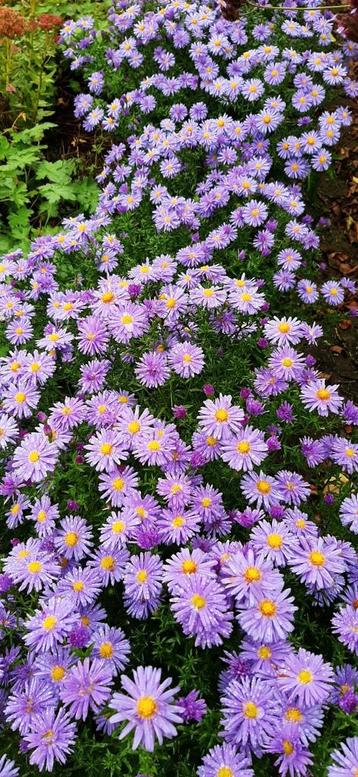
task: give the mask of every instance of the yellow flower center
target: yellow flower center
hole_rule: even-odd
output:
[[[72,587],[75,592],[79,592],[83,590],[84,590],[84,585],[83,581],[79,580],[73,582]]]
[[[293,361],[291,358],[287,357],[286,357],[282,359],[281,363],[283,367],[289,368],[293,366]]]
[[[65,671],[64,667],[59,665],[55,665],[51,670],[51,677],[54,682],[58,682],[62,680],[63,679],[65,675]]]
[[[262,615],[266,617],[274,617],[277,611],[277,605],[273,601],[269,599],[264,599],[266,600],[262,600],[259,604],[259,609]]]
[[[283,743],[283,750],[285,755],[292,755],[292,754],[294,751],[294,747],[292,743],[288,740],[284,740]]]
[[[157,440],[152,440],[148,442],[147,447],[149,451],[154,452],[158,451],[161,449],[161,445],[159,441]]]
[[[102,295],[101,300],[104,303],[110,303],[114,300],[114,296],[113,292],[109,291],[107,291]]]
[[[328,389],[324,388],[321,388],[317,390],[316,395],[317,399],[323,400],[327,400],[330,399],[331,395],[331,393]]]
[[[183,517],[179,515],[172,520],[172,526],[176,528],[182,527],[185,523],[185,521]]]
[[[270,493],[271,489],[271,486],[269,482],[264,480],[259,480],[257,483],[257,490],[262,494],[266,494]]]
[[[271,549],[277,549],[281,547],[283,543],[282,537],[277,533],[272,533],[267,536],[267,543]]]
[[[113,522],[111,529],[113,534],[118,534],[122,533],[125,529],[126,526],[124,521],[120,520]]]
[[[198,594],[194,594],[191,598],[191,602],[193,606],[196,610],[199,610],[206,606],[206,599],[202,596]]]
[[[138,699],[136,709],[138,716],[143,719],[148,719],[153,718],[157,711],[157,704],[155,700],[152,696],[143,696]]]
[[[217,443],[218,442],[217,438],[216,438],[212,436],[208,436],[206,440],[206,442],[209,447],[214,447]]]
[[[39,455],[38,451],[34,450],[35,451],[31,451],[28,455],[28,459],[30,463],[34,463],[38,462],[40,458],[40,453]]]
[[[127,313],[128,314],[124,314],[121,318],[121,323],[124,325],[128,325],[132,324],[134,319],[133,316]]]
[[[314,566],[323,566],[325,562],[325,555],[319,551],[315,550],[317,551],[312,551],[309,555],[309,559]]]
[[[115,567],[115,560],[113,556],[109,555],[105,556],[101,559],[100,564],[101,568],[108,571],[112,571]]]
[[[249,701],[244,704],[243,709],[243,713],[246,718],[251,719],[256,719],[258,715],[259,711],[259,708],[253,702]]]
[[[217,777],[234,777],[234,774],[231,768],[227,766],[222,766],[218,769],[217,773]]]
[[[260,659],[266,660],[270,659],[272,655],[272,651],[269,647],[264,645],[259,648],[258,647],[257,654]]]
[[[100,453],[104,455],[109,455],[111,454],[113,449],[113,445],[107,442],[108,443],[103,443],[100,447]]]
[[[38,372],[40,368],[40,364],[37,362],[33,362],[30,367],[30,371],[36,373],[34,372]]]
[[[27,568],[28,568],[29,573],[34,574],[41,572],[42,568],[42,563],[39,561],[34,561],[29,563]]]
[[[290,722],[297,723],[302,721],[303,717],[302,713],[299,709],[295,707],[291,707],[286,710],[285,715],[285,719]]]
[[[250,451],[251,447],[249,442],[245,440],[241,440],[237,445],[237,452],[241,453],[242,454],[246,454]]]
[[[16,402],[21,404],[22,403],[26,400],[26,394],[22,392],[17,392],[15,395],[15,400]]]
[[[220,422],[224,422],[228,420],[229,415],[227,410],[223,408],[221,408],[216,411],[215,416],[216,421]]]
[[[248,292],[244,292],[241,296],[241,300],[245,302],[247,301],[248,302],[252,300],[252,295]]]
[[[302,684],[306,685],[312,682],[313,678],[313,676],[312,672],[308,669],[304,669],[299,672],[299,673],[297,677],[298,681]]]
[[[99,651],[101,658],[106,659],[112,658],[113,654],[113,646],[111,642],[105,641],[100,646]]]
[[[197,563],[190,559],[188,559],[183,561],[182,566],[182,571],[186,574],[191,574],[196,572],[197,570]]]
[[[119,478],[115,478],[112,483],[112,486],[115,491],[122,491],[124,486],[125,486],[125,482],[122,478],[118,477]]]
[[[48,615],[42,622],[42,627],[47,631],[51,631],[57,624],[57,617],[53,615]]]
[[[139,421],[133,421],[128,424],[127,429],[130,434],[134,434],[138,432],[139,431],[141,426]]]
[[[146,582],[148,578],[148,573],[147,571],[143,569],[144,570],[139,570],[136,576],[136,580],[141,583]]]
[[[291,328],[289,324],[285,322],[283,322],[278,325],[278,329],[280,333],[287,333],[289,332]]]
[[[69,547],[74,547],[77,543],[79,538],[77,533],[73,531],[68,531],[70,532],[67,532],[64,538],[64,540],[65,544]]]
[[[42,523],[45,522],[47,515],[45,511],[44,510],[40,510],[37,516],[37,518],[38,522]]]
[[[257,568],[252,566],[247,568],[244,574],[245,580],[248,582],[256,582],[260,580],[261,580],[262,574],[260,570]]]

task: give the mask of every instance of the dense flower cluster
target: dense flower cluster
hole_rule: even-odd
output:
[[[213,647],[221,648],[225,669],[217,672],[222,741],[202,754],[198,777],[253,777],[253,758],[271,755],[281,777],[308,774],[329,705],[349,714],[358,707],[358,674],[348,659],[358,652],[357,555],[346,534],[358,534],[358,498],[349,480],[358,469],[358,447],[351,434],[358,422],[358,408],[321,375],[309,350],[324,333],[314,318],[316,300],[336,308],[355,287],[350,279],[316,283],[319,238],[304,204],[304,179],[330,165],[332,147],[351,118],[345,107],[326,111],[326,97],[336,84],[355,94],[344,60],[352,47],[333,48],[331,15],[308,9],[273,17],[273,23],[227,22],[213,6],[170,0],[153,8],[115,3],[109,11],[110,26],[100,45],[92,19],[67,22],[60,33],[73,69],[83,68],[89,91],[76,97],[76,112],[88,130],[127,131],[127,141],[114,144],[105,156],[98,209],[89,221],[80,216],[65,221],[62,233],[36,238],[27,257],[18,250],[1,258],[0,308],[6,347],[1,358],[0,448],[4,457],[0,488],[11,545],[4,554],[0,579],[0,627],[5,646],[0,655],[0,703],[5,724],[14,733],[31,765],[50,772],[73,752],[80,723],[92,715],[97,731],[115,741],[133,733],[132,745],[149,750],[178,734],[178,726],[204,721],[209,707],[191,681],[185,697],[163,666],[137,659],[142,625],[167,618],[181,645],[189,642],[199,657]],[[302,645],[295,632],[304,606],[330,618],[339,662]],[[358,769],[356,737],[334,751],[328,777],[344,777]],[[0,774],[16,777],[18,767],[6,757],[0,760]],[[333,521],[317,518],[317,493]],[[298,135],[286,134],[294,123]]]

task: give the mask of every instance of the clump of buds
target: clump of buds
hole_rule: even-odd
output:
[[[6,6],[0,7],[0,40],[3,38],[14,39],[19,38],[23,35],[27,28],[26,19],[16,11]]]

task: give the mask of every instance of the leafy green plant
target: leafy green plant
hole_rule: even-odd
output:
[[[44,122],[31,128],[19,131],[13,129],[0,137],[0,251],[16,246],[26,246],[39,229],[49,231],[54,225],[50,222],[58,217],[60,208],[62,217],[70,205],[76,204],[76,208],[89,215],[95,209],[97,201],[97,185],[86,177],[75,177],[80,173],[81,161],[75,158],[52,162],[45,159],[44,153],[48,146],[43,142],[45,132],[56,125],[49,122]]]

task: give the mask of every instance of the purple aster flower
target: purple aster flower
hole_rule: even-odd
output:
[[[178,698],[178,703],[182,708],[183,720],[184,724],[192,721],[199,722],[204,717],[207,711],[207,706],[205,700],[199,697],[199,691],[193,689],[187,696]]]
[[[66,598],[52,597],[41,608],[36,610],[34,615],[29,617],[25,622],[25,626],[27,631],[24,638],[26,645],[33,650],[40,652],[49,650],[53,650],[58,643],[62,643],[68,635],[72,628],[76,619],[72,602]]]
[[[231,634],[232,626],[232,614],[228,607],[228,603],[223,589],[218,582],[208,577],[203,577],[198,573],[188,576],[175,588],[171,600],[171,607],[175,618],[181,625],[186,635],[195,637],[195,646],[206,647],[222,644],[223,639]]]
[[[321,292],[325,300],[330,304],[334,306],[340,305],[344,300],[344,290],[341,285],[337,282],[332,281],[328,281],[321,286]]]
[[[278,713],[275,701],[275,693],[272,681],[266,681],[259,678],[250,678],[244,677],[237,680],[233,680],[227,688],[221,700],[223,715],[222,719],[225,739],[237,745],[248,746],[255,751],[264,744],[268,736],[273,734],[278,722]]]
[[[358,737],[352,737],[347,739],[342,743],[341,748],[333,751],[331,755],[332,763],[328,768],[328,777],[355,777],[358,766]]]
[[[58,450],[54,443],[50,443],[47,437],[41,433],[33,432],[35,433],[28,434],[15,451],[13,459],[14,471],[19,473],[25,479],[37,483],[44,479],[48,473],[53,472],[58,456]]]
[[[266,458],[268,447],[264,440],[264,434],[250,426],[244,426],[238,434],[224,441],[221,450],[221,458],[228,463],[231,468],[239,471],[241,470],[246,471],[251,470],[262,462]]]
[[[285,523],[281,523],[274,519],[271,523],[263,519],[252,531],[250,537],[250,543],[255,553],[260,557],[266,558],[273,564],[279,566],[285,566],[291,557],[298,545],[297,541],[292,535],[289,529]]]
[[[162,562],[159,556],[148,552],[131,557],[125,568],[123,580],[125,591],[125,604],[130,614],[134,617],[141,619],[145,618],[158,607],[159,603],[162,586]]]
[[[286,639],[289,633],[293,631],[293,617],[297,607],[293,604],[294,600],[290,593],[290,589],[279,590],[270,590],[264,593],[259,593],[255,596],[256,602],[249,606],[239,607],[238,619],[241,626],[248,635],[255,641],[262,640],[269,643]]]
[[[356,654],[358,653],[358,609],[356,609],[352,606],[348,605],[346,607],[342,607],[337,614],[333,617],[332,622],[333,632],[337,635],[340,642],[347,646],[350,651]]]
[[[80,517],[75,515],[66,517],[61,522],[60,527],[56,532],[54,540],[56,548],[61,555],[68,559],[75,559],[77,562],[90,552],[92,537],[92,533],[85,520]]]
[[[94,632],[91,638],[93,645],[93,649],[92,654],[97,658],[108,664],[115,673],[122,671],[128,662],[128,655],[130,652],[130,645],[121,628],[111,627],[104,625]]]
[[[56,714],[54,710],[50,709],[46,709],[42,714],[35,716],[31,726],[30,732],[26,734],[25,739],[28,749],[31,753],[29,759],[30,764],[37,766],[40,771],[52,771],[55,761],[63,764],[66,762],[68,754],[72,752],[75,739],[76,724],[72,722],[68,713],[61,709]]]
[[[111,723],[119,723],[123,721],[128,721],[118,737],[122,739],[134,730],[133,749],[141,745],[148,751],[153,751],[156,738],[161,745],[164,738],[171,738],[177,735],[175,724],[181,723],[183,719],[182,709],[173,698],[179,689],[178,687],[170,688],[172,680],[168,678],[161,682],[161,670],[150,666],[146,667],[139,666],[133,673],[133,681],[125,674],[120,680],[125,693],[114,693],[110,705],[117,712],[109,718]]]
[[[168,355],[168,363],[175,372],[182,377],[187,378],[191,377],[202,372],[204,365],[204,351],[199,347],[188,342],[186,343],[178,343],[171,348]]]
[[[52,690],[49,686],[37,678],[34,678],[28,682],[26,682],[22,690],[17,692],[13,690],[8,699],[5,709],[5,716],[7,721],[13,730],[19,730],[21,735],[28,733],[35,720],[37,715],[56,704],[56,700],[53,695]]]
[[[287,695],[290,700],[302,703],[308,707],[318,704],[322,705],[326,700],[330,694],[333,678],[333,671],[331,665],[324,662],[322,657],[314,654],[301,647],[296,654],[288,656],[285,662],[278,678],[278,683],[283,692]]]
[[[232,434],[236,434],[241,431],[244,414],[240,407],[232,404],[232,396],[219,394],[219,397],[215,400],[206,400],[199,412],[199,424],[202,430],[207,434],[213,436],[217,439],[227,438]]]
[[[89,438],[89,443],[84,447],[88,452],[86,458],[90,465],[94,467],[100,472],[105,471],[110,472],[119,464],[127,458],[128,454],[117,431],[107,429],[99,431],[94,435]]]
[[[235,596],[237,604],[245,603],[245,606],[249,603],[255,602],[255,598],[260,595],[263,597],[264,592],[281,590],[282,585],[282,581],[279,573],[272,568],[272,564],[268,561],[256,556],[254,550],[250,547],[245,553],[239,550],[230,557],[224,564],[222,574],[222,583],[226,591],[231,595]]]
[[[278,773],[280,777],[284,777],[288,774],[297,777],[307,775],[307,769],[312,763],[312,758],[309,752],[299,740],[297,736],[293,736],[290,727],[283,726],[270,740],[265,748],[268,752],[279,755],[274,763],[278,768]]]
[[[331,445],[330,456],[334,462],[338,464],[347,472],[351,474],[358,469],[358,444],[354,444],[344,438],[335,437],[333,440]]]
[[[309,383],[301,388],[301,396],[304,406],[311,410],[317,410],[318,414],[322,416],[328,416],[328,412],[338,413],[342,403],[342,399],[337,392],[338,385],[326,386],[324,379],[318,379],[314,381],[309,381]]]
[[[71,668],[64,679],[63,685],[60,692],[61,699],[64,704],[69,707],[70,714],[77,720],[80,719],[85,720],[90,709],[96,713],[102,708],[110,696],[112,681],[112,671],[110,667],[101,660],[95,658],[91,661],[87,656],[83,661],[78,661],[76,665]]]
[[[166,354],[158,351],[148,351],[142,355],[135,370],[135,373],[139,381],[145,386],[151,388],[155,388],[164,384],[170,375],[170,371],[168,365],[168,358]]]
[[[270,476],[266,476],[264,472],[260,470],[260,473],[247,473],[241,480],[241,490],[250,503],[256,502],[258,507],[259,507],[263,504],[267,509],[282,499],[275,479]]]
[[[346,565],[342,557],[341,550],[336,540],[323,537],[302,537],[300,540],[300,545],[295,547],[289,561],[289,565],[293,572],[306,584],[313,585],[318,589],[333,587],[337,575],[342,574],[346,569]]]
[[[9,759],[5,753],[4,755],[0,757],[0,777],[18,777],[19,773],[19,768],[15,766],[15,762]]]
[[[340,507],[339,513],[341,522],[343,526],[348,526],[353,533],[358,534],[358,494],[353,494],[349,497],[346,497],[343,501]]]
[[[198,777],[254,777],[254,771],[250,766],[250,762],[249,758],[239,753],[235,747],[229,744],[215,745],[204,758],[198,769]]]

